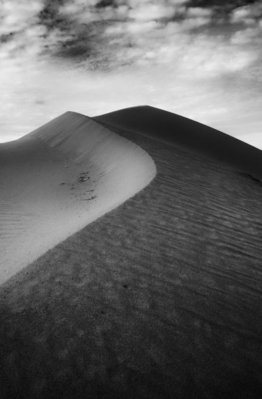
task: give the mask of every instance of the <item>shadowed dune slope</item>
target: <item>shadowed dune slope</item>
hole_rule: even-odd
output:
[[[145,150],[155,161],[158,173],[148,186],[134,196],[49,251],[2,286],[0,293],[0,398],[53,399],[111,398],[144,399],[261,399],[262,395],[262,269],[261,265],[262,253],[262,184],[246,174],[239,173],[238,169],[194,147],[159,140],[159,136],[168,129],[164,118],[158,132],[151,120],[159,114],[151,109],[148,121],[148,109],[138,108],[136,113],[132,110],[120,111],[119,115],[127,114],[114,128],[117,133]],[[132,119],[142,120],[143,129],[133,129]],[[108,116],[96,118],[102,123],[108,123]],[[191,132],[196,125],[201,136],[201,125],[192,123]],[[181,127],[178,123],[177,135]]]
[[[98,123],[80,114],[68,112],[19,140],[8,144],[1,144],[0,150],[0,283],[4,282],[12,275],[67,237],[124,201],[148,184],[155,174],[155,165],[149,156],[139,147],[105,128]]]
[[[110,113],[94,118],[95,119],[104,123],[109,127],[118,127],[148,135],[159,140],[164,140],[171,144],[171,143],[184,146],[188,149],[199,151],[212,159],[218,160],[240,170],[251,174],[256,178],[262,179],[262,164],[261,151],[235,138],[204,125],[181,116],[156,108],[148,106],[141,106],[121,110]]]

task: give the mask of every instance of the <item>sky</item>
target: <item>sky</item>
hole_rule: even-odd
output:
[[[131,106],[149,104],[185,116],[223,131],[262,149],[262,70],[262,2],[241,0],[88,0],[0,0],[0,142],[12,140],[20,137],[68,110],[92,116]]]

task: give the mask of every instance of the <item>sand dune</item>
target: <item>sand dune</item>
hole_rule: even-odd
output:
[[[156,171],[154,162],[141,148],[105,128],[98,123],[80,114],[68,112],[19,140],[11,143],[0,145],[0,166],[1,170],[0,181],[0,251],[1,255],[0,266],[0,283],[2,283],[15,273],[61,241],[132,196],[150,182]]]
[[[59,229],[80,228],[97,209],[100,197],[102,210],[105,197],[114,206],[121,196],[127,196],[127,185],[135,179],[141,188],[152,178],[155,169],[151,159],[140,148],[144,149],[156,163],[157,173],[151,184],[113,210],[60,243],[0,287],[0,399],[79,399],[86,398],[109,399],[113,398],[138,399],[262,399],[262,393],[262,288],[262,211],[261,156],[261,152],[224,134],[184,118],[149,107],[137,107],[102,116],[95,119],[120,135],[121,139],[84,117],[76,114],[66,114],[18,142],[1,148],[1,219],[8,227],[2,229],[11,248],[15,251],[14,243],[24,239],[29,250],[28,239],[37,244],[41,233],[43,242],[50,232],[59,239]],[[30,226],[38,234],[23,237],[22,226]],[[86,202],[88,190],[95,190],[97,198]],[[91,179],[80,183],[88,175],[80,175],[87,170]],[[21,260],[27,256],[20,243]],[[129,194],[139,187],[132,183]]]
[[[197,151],[213,160],[216,160],[235,169],[246,171],[258,178],[262,178],[262,165],[261,150],[258,149],[231,136],[192,120],[160,109],[149,106],[140,106],[126,109],[113,112],[93,118],[109,127],[123,129],[145,135],[167,143],[182,146],[189,150]]]

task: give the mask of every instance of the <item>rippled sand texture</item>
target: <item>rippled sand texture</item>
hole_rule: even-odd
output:
[[[68,112],[18,141],[0,145],[0,283],[4,282],[12,275],[61,241],[120,204],[148,184],[155,174],[155,165],[149,156],[139,147],[84,116],[79,114]]]
[[[114,115],[101,117],[99,122],[108,123],[119,134],[143,148],[155,161],[158,173],[149,185],[133,197],[66,240],[11,279],[0,292],[0,392],[3,398],[44,399],[48,398],[151,399],[262,399],[262,266],[262,186],[258,178],[254,179],[239,160],[238,145],[235,154],[226,151],[226,159],[217,160],[207,149],[200,151],[201,142],[193,140],[193,131],[201,138],[202,126],[172,115],[172,131],[164,122],[167,118],[165,113],[158,119],[159,110],[140,109],[120,111]],[[262,161],[260,153],[241,145],[252,165],[252,174],[259,173]],[[178,144],[176,137],[182,133],[184,144]],[[187,127],[191,132],[187,137]]]

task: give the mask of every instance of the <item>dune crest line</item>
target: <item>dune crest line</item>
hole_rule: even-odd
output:
[[[13,275],[60,242],[119,205],[147,186],[156,174],[156,166],[151,157],[141,148],[132,142],[111,131],[92,119],[74,112],[67,112],[15,142],[0,144],[0,251],[1,255],[0,266],[0,285]]]

